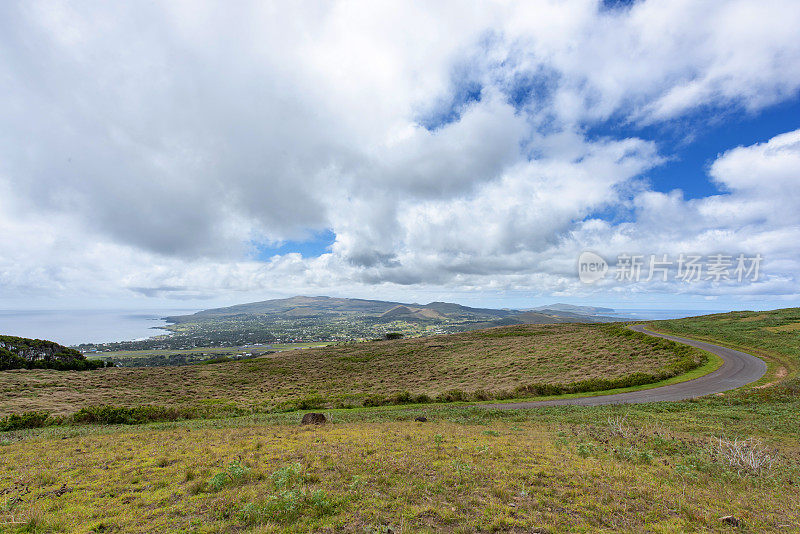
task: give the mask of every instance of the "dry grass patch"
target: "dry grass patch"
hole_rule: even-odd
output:
[[[372,396],[395,395],[405,391],[433,398],[452,390],[468,392],[484,391],[490,398],[504,392],[513,397],[515,388],[532,385],[568,384],[595,379],[616,380],[638,373],[657,374],[666,373],[686,355],[668,343],[637,335],[621,335],[619,325],[566,325],[519,326],[424,338],[356,343],[341,346],[285,352],[250,360],[206,365],[147,368],[114,368],[82,373],[49,371],[12,371],[0,373],[0,415],[33,410],[46,410],[58,414],[73,413],[84,406],[104,404],[130,406],[152,404],[166,406],[207,406],[214,403],[258,410],[360,405]]]

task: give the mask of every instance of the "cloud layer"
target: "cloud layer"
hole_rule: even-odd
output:
[[[18,301],[46,296],[126,298],[131,295],[178,298],[265,293],[364,291],[377,285],[388,294],[403,287],[466,291],[522,290],[544,295],[597,296],[645,291],[715,296],[726,292],[796,299],[798,266],[800,149],[800,130],[720,154],[707,172],[721,193],[687,201],[680,191],[653,191],[646,173],[670,160],[648,128],[681,124],[690,132],[711,119],[761,110],[796,97],[800,84],[800,5],[796,2],[638,2],[630,7],[608,9],[599,1],[577,0],[569,2],[513,2],[466,7],[462,2],[332,2],[313,6],[282,3],[8,3],[0,7],[0,119],[0,297]],[[769,276],[759,284],[738,287],[581,285],[575,275],[575,258],[586,248],[605,253],[760,252]],[[330,252],[314,259],[288,253],[263,261],[252,260],[254,247],[308,239],[329,228],[337,235]]]

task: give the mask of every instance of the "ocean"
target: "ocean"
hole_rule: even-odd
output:
[[[682,310],[660,309],[615,309],[614,313],[602,314],[611,316],[637,320],[662,320],[673,319],[720,313],[725,313],[719,310]]]
[[[162,318],[166,316],[189,314],[199,309],[163,309],[157,311],[143,310],[0,310],[0,335],[10,335],[31,338],[47,339],[65,345],[77,345],[83,343],[96,343],[137,340],[165,333],[164,329],[159,329],[167,324]]]

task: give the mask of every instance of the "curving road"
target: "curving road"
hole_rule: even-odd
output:
[[[764,361],[752,355],[717,345],[664,334],[655,333],[645,329],[643,325],[634,325],[629,327],[636,331],[678,342],[711,352],[721,357],[724,363],[716,370],[704,376],[684,382],[638,391],[598,396],[540,401],[479,405],[484,407],[498,409],[519,409],[566,405],[596,406],[600,405],[641,403],[684,400],[735,389],[760,379],[766,373],[767,367]]]

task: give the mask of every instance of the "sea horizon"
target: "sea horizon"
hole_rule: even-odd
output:
[[[38,339],[45,339],[69,346],[73,346],[85,343],[103,343],[141,340],[167,333],[163,327],[168,324],[163,317],[194,313],[199,309],[174,308],[176,309],[145,309],[133,310],[129,309],[83,310],[79,309],[67,310],[0,310],[0,335],[8,335]]]

